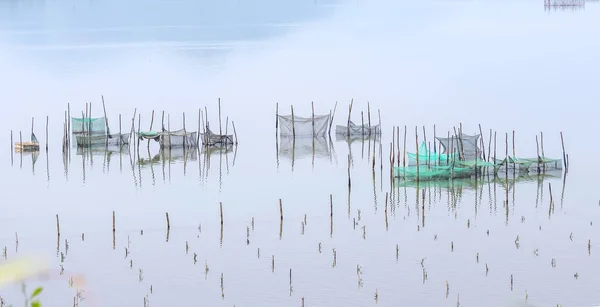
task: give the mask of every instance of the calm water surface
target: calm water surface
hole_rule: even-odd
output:
[[[542,1],[251,1],[2,1],[0,5],[0,81],[5,108],[0,124],[2,185],[5,192],[0,225],[0,246],[6,246],[8,260],[31,254],[44,256],[66,278],[29,283],[46,287],[41,300],[50,306],[71,306],[76,292],[68,287],[67,276],[83,273],[88,283],[79,306],[144,306],[144,296],[152,307],[194,304],[213,306],[302,306],[341,306],[505,306],[592,306],[600,304],[597,242],[600,209],[596,175],[599,167],[585,160],[600,149],[594,141],[600,97],[597,85],[600,24],[600,3],[590,2],[579,10],[544,10]],[[424,185],[391,188],[388,156],[393,126],[408,127],[407,151],[415,151],[414,126],[427,128],[427,140],[433,140],[433,124],[441,136],[461,122],[466,133],[477,133],[481,123],[487,145],[489,128],[498,132],[498,156],[504,156],[505,134],[514,132],[517,157],[536,156],[535,136],[543,130],[545,155],[561,158],[560,130],[564,133],[571,164],[567,177],[560,172],[540,177],[534,174],[511,181],[507,195],[503,180],[458,181],[454,186]],[[173,129],[181,128],[185,112],[187,130],[197,127],[198,108],[207,108],[211,127],[219,127],[217,98],[221,97],[223,122],[235,122],[240,145],[224,153],[161,153],[155,144],[142,143],[139,157],[133,151],[80,153],[74,148],[66,158],[61,152],[62,121],[68,102],[76,115],[91,101],[94,115],[101,116],[101,94],[105,97],[110,127],[115,131],[121,113],[124,129],[129,129],[135,108],[141,116],[142,131],[149,128],[152,110],[156,111],[154,128],[164,110]],[[374,122],[380,109],[384,140],[347,143],[343,140],[298,140],[293,157],[289,142],[275,139],[275,104],[286,115],[293,104],[296,115],[310,116],[312,100],[316,114],[329,114],[338,100],[335,124],[345,124],[349,100],[354,99],[352,118],[358,123],[369,101]],[[36,134],[44,144],[46,115],[49,119],[49,150],[37,156],[10,154],[10,130],[28,140],[33,116]],[[2,288],[2,297],[14,304],[22,301],[17,285]],[[223,202],[224,225],[221,232],[218,203]],[[60,217],[61,236],[57,247],[56,214]],[[352,186],[348,192],[348,159],[350,155]],[[116,231],[113,247],[112,212],[116,212]],[[284,220],[280,225],[279,198],[283,205]],[[171,229],[167,235],[165,212],[169,213]],[[549,210],[551,185],[555,211]],[[333,200],[333,216],[330,220],[330,194]],[[375,148],[376,168],[370,168]]]

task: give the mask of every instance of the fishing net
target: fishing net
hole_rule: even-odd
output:
[[[106,125],[106,121],[104,117],[96,118],[77,118],[71,117],[71,129],[73,134],[106,134],[107,129]]]
[[[312,116],[308,118],[296,116],[292,117],[291,115],[278,115],[280,134],[282,136],[323,136],[328,134],[330,124],[330,115],[314,115],[314,121]]]
[[[206,133],[201,133],[201,136],[202,144],[206,146],[224,146],[233,145],[234,142],[233,135],[221,135],[213,133],[207,126],[206,131]]]
[[[456,152],[460,160],[474,160],[481,156],[481,151],[478,146],[478,140],[480,136],[479,134],[473,135],[469,135],[462,133],[457,137],[444,138],[438,137],[437,136],[437,140],[442,144],[443,149],[443,153],[447,154],[451,151]]]
[[[189,148],[198,147],[198,136],[197,132],[187,132],[183,129],[173,131],[164,131],[159,133],[160,137],[158,138],[161,148],[185,147]]]
[[[418,154],[418,165],[447,165],[451,164],[454,159],[455,155],[454,153],[449,154],[430,152],[425,143],[426,142],[422,142],[419,147]],[[417,153],[413,153],[407,152],[408,161],[408,165],[417,165]]]
[[[86,134],[75,135],[77,146],[84,147],[112,146],[126,145],[129,143],[130,135],[129,133],[124,133],[122,134],[111,134],[109,135],[93,134],[92,135]]]
[[[381,134],[380,125],[377,125],[369,127],[368,125],[357,125],[350,121],[348,126],[336,125],[336,135],[343,135],[348,136],[348,135],[352,136],[373,135]]]

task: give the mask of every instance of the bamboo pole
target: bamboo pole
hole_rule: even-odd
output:
[[[315,118],[314,105],[314,101],[311,101],[312,115],[312,135],[314,139],[315,133],[315,129],[314,131],[315,125]],[[314,144],[314,141],[313,142]],[[314,146],[313,147],[314,149]]]
[[[400,134],[399,126],[397,126],[396,129],[396,138],[397,150],[396,148],[397,156],[397,165],[399,168],[400,164],[400,141],[399,132]]]
[[[337,101],[336,101],[334,106],[333,113],[331,116],[329,126],[329,130],[328,132],[330,136],[331,132],[331,131],[334,119],[335,114],[337,107]]]
[[[333,231],[333,197],[331,193],[330,195],[330,237],[332,237]]]
[[[23,132],[19,131],[19,144],[21,147],[21,154],[23,151],[23,144],[22,137],[22,133]]]
[[[566,172],[567,168],[567,161],[565,149],[564,143],[563,132],[561,131],[560,133],[562,149],[563,161],[564,167]]]
[[[70,107],[70,103],[68,103],[67,114],[68,112],[68,118],[67,124],[68,126],[67,133],[70,137],[71,133],[71,122]]]
[[[364,139],[365,132],[364,129],[364,113],[365,112],[361,111],[361,121],[362,135],[363,141]]]
[[[199,108],[198,111],[198,127],[196,143],[197,144],[199,145],[200,139],[201,130],[202,114],[201,108]]]
[[[292,135],[295,140],[295,123],[294,116],[293,105],[291,105],[291,109],[292,121]]]
[[[406,167],[406,143],[407,131],[407,127],[405,124],[404,129],[404,137],[403,154],[403,167]]]
[[[418,128],[419,127],[415,126],[415,130],[416,148],[416,167],[417,181],[419,181],[419,171],[420,167],[419,162],[419,156],[418,133]]]
[[[223,206],[221,201],[219,205],[220,211],[220,222],[222,228],[223,225]]]
[[[496,147],[497,144],[496,139],[497,141],[496,135],[497,137],[497,131],[494,131],[494,154],[493,159],[494,157],[494,163],[497,159],[496,153],[497,149],[497,145]]]
[[[236,130],[235,126],[234,121],[232,121],[232,125],[234,132],[235,142],[236,147],[238,143],[238,139]]]
[[[350,128],[351,114],[353,103],[353,98],[349,106],[349,111],[347,123],[347,134],[348,140],[350,137]]]
[[[187,149],[186,144],[187,134],[185,120],[185,112],[183,112],[183,128],[184,132],[183,141],[183,149],[185,153],[186,147]],[[185,157],[185,154],[184,155]]]
[[[536,134],[536,143],[537,159],[537,172],[539,175],[540,171],[540,149],[538,140],[538,136]]]
[[[121,148],[122,142],[122,136],[121,138],[122,132],[122,123],[121,114],[119,114],[119,141],[118,143]]]
[[[482,131],[481,124],[479,124],[479,128],[481,141],[482,148],[483,160],[485,161],[486,154],[485,153],[485,144]],[[476,158],[476,160],[478,156],[477,154]]]
[[[278,101],[276,104],[276,126],[275,124],[276,131],[276,135],[277,135],[278,125],[278,121],[279,123],[278,119],[279,115],[278,114]]]
[[[348,186],[350,190],[351,184],[351,177],[350,173],[351,163],[351,156],[352,155],[348,154]]]
[[[544,147],[544,142],[543,133],[541,130],[540,135],[541,153],[543,158],[545,158]]]
[[[151,121],[149,131],[152,131],[154,118],[155,111],[153,110],[152,109],[151,117]],[[150,146],[150,139],[148,139],[147,146],[148,150]]]
[[[166,217],[167,227],[167,231],[170,231],[170,220],[168,212],[166,212]]]
[[[221,100],[222,99],[218,98],[218,105],[219,121],[219,134],[222,135],[221,117]]]
[[[10,132],[11,152],[11,156],[14,150],[13,135],[13,130],[11,130]]]
[[[282,204],[282,200],[280,197],[279,202],[279,206],[280,216],[280,220],[283,220],[283,213]]]
[[[487,160],[489,163],[491,156],[491,150],[492,134],[492,129],[490,129],[490,132],[488,142],[488,151]]]
[[[34,117],[32,117],[31,133],[32,136],[34,132]]]
[[[368,102],[368,119],[369,137],[371,134],[371,121],[370,106],[370,102]]]
[[[105,119],[106,131],[107,137],[110,134],[108,120],[106,111],[104,98],[102,94],[101,97],[103,109]]]

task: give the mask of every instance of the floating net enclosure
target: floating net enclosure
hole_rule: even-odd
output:
[[[72,134],[76,135],[81,134],[106,134],[107,132],[106,121],[105,117],[95,118],[79,118],[71,117],[71,128]]]
[[[330,114],[325,115],[315,115],[313,121],[313,117],[305,117],[286,115],[278,115],[280,134],[282,136],[298,136],[324,136],[328,134],[330,123]]]
[[[76,140],[77,147],[89,147],[112,146],[129,145],[130,133],[124,133],[122,134],[114,134],[106,135],[94,134],[90,135],[86,134],[80,134],[75,136]]]
[[[197,132],[187,132],[183,129],[173,131],[164,131],[159,133],[158,141],[161,148],[171,148],[182,147],[191,148],[198,147],[198,136]]]
[[[346,136],[350,135],[351,137],[358,136],[381,135],[381,128],[379,124],[374,126],[362,125],[357,125],[350,121],[349,126],[337,125],[335,131],[336,135],[341,135]]]
[[[480,158],[482,152],[478,145],[478,141],[481,134],[469,135],[462,133],[457,137],[444,138],[440,137],[435,138],[442,144],[444,154],[449,154],[451,150],[457,154],[460,160],[474,160]]]
[[[221,135],[213,133],[207,126],[206,131],[206,133],[200,133],[201,137],[202,143],[204,146],[215,147],[221,147],[230,146],[234,144],[234,140],[233,135]]]

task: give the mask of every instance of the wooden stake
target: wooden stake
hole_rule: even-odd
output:
[[[56,214],[56,218],[57,232],[57,233],[60,238],[60,227],[59,220],[59,216],[60,215]]]
[[[280,216],[280,220],[283,220],[283,214],[282,203],[282,199],[279,199],[279,206]]]
[[[351,177],[350,173],[351,163],[351,157],[349,153],[348,156],[348,186],[350,190],[351,184]]]
[[[223,209],[222,202],[220,202],[220,223],[222,227],[223,224]]]
[[[314,131],[315,125],[315,116],[314,107],[314,103],[315,102],[311,101],[312,115],[312,135],[314,139],[315,133],[315,129]]]
[[[49,116],[47,116],[46,118],[46,122],[45,139],[45,149],[47,153],[48,150],[48,130],[49,120]]]
[[[11,156],[14,150],[13,135],[13,130],[11,130],[10,132],[11,152]]]
[[[479,124],[479,128],[481,141],[482,148],[483,160],[485,161],[486,154],[485,153],[485,144],[482,131],[481,124]],[[478,154],[476,149],[476,155],[477,153],[476,159],[478,158]]]
[[[362,135],[363,141],[364,139],[364,134],[365,136],[364,129],[365,131],[364,126],[365,128],[364,123],[364,115],[362,110],[361,112],[361,121]]]
[[[235,145],[239,144],[238,143],[238,139],[236,130],[235,126],[234,121],[232,121],[232,125],[234,132],[235,141]]]
[[[369,135],[371,135],[371,121],[370,106],[370,102],[368,102],[368,121]]]
[[[154,118],[155,111],[153,110],[152,109],[151,120],[149,131],[152,131]],[[150,139],[148,139],[147,146],[148,150],[150,146]]]
[[[113,211],[112,214],[112,232],[115,233],[116,229],[115,225],[116,223],[115,211]]]
[[[396,129],[396,137],[397,151],[397,165],[399,168],[400,164],[400,143],[399,132],[400,134],[399,126],[397,126]]]
[[[219,134],[222,135],[221,118],[221,101],[219,97],[218,99],[218,104],[219,120]]]
[[[420,167],[419,162],[419,153],[418,132],[418,128],[419,127],[415,126],[415,130],[416,146],[416,167],[417,181],[419,181],[419,171]]]
[[[349,111],[347,123],[347,136],[349,140],[350,134],[350,128],[351,114],[353,102],[353,98],[349,106]]]
[[[328,133],[329,133],[330,136],[331,132],[331,131],[333,123],[336,110],[337,106],[337,101],[336,101],[334,106],[333,113],[330,118],[329,129]]]
[[[567,160],[565,151],[564,140],[562,130],[560,133],[561,141],[563,156],[563,162],[565,169],[566,171],[567,169]]]
[[[167,228],[168,232],[170,229],[170,221],[168,212],[166,212],[166,216]]]
[[[292,135],[295,140],[295,127],[293,105],[291,105],[291,109],[292,121]]]
[[[70,107],[70,103],[68,103],[68,110],[67,108],[68,115],[68,119],[67,124],[68,126],[67,133],[70,137],[71,133],[71,122]]]
[[[406,143],[407,131],[407,127],[405,124],[404,129],[404,137],[403,154],[403,167],[406,167]]]
[[[277,134],[278,124],[278,116],[279,118],[278,111],[278,101],[276,104],[276,127],[275,125],[276,130],[276,134]]]

